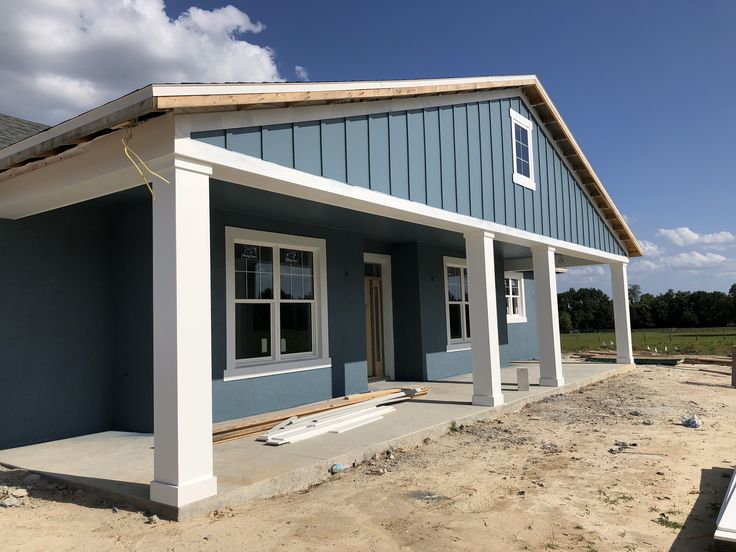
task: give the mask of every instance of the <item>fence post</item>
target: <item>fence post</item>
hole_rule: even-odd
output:
[[[732,350],[732,387],[736,388],[736,347],[733,347]]]

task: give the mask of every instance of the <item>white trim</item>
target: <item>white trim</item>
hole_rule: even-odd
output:
[[[330,365],[329,352],[327,286],[326,243],[324,239],[265,232],[234,227],[225,227],[226,264],[226,332],[227,363],[223,379],[228,380],[305,370]],[[235,304],[234,243],[245,243],[268,246],[273,248],[274,289],[273,290],[271,327],[273,336],[280,326],[278,305],[280,304],[278,282],[278,248],[283,247],[291,247],[311,251],[314,256],[314,293],[312,319],[312,338],[313,350],[309,353],[297,353],[282,356],[278,340],[272,339],[270,358],[236,359],[235,342]]]
[[[533,152],[534,148],[534,126],[532,121],[523,116],[512,108],[509,109],[511,121],[512,164],[513,168],[513,182],[532,190],[536,190],[534,163],[534,156]],[[529,166],[529,177],[517,172],[516,163],[516,149],[515,128],[516,124],[526,130],[528,134]]]
[[[469,103],[521,97],[523,93],[518,87],[509,89],[475,92],[461,92],[450,95],[414,97],[351,103],[333,104],[295,107],[243,110],[209,113],[177,114],[176,138],[188,138],[191,132],[223,130],[328,119],[368,115],[387,112],[434,108]]]
[[[392,285],[391,255],[371,253],[364,252],[364,263],[380,264],[381,268],[381,274],[383,293],[382,310],[383,314],[384,346],[384,372],[387,379],[395,380],[395,360],[394,335]]]
[[[231,381],[283,374],[293,373],[328,368],[332,366],[331,358],[325,359],[313,359],[305,361],[293,361],[278,363],[273,362],[226,370],[224,377],[224,381]]]
[[[505,279],[514,279],[519,281],[519,314],[507,314],[506,316],[508,324],[523,323],[527,323],[526,308],[526,304],[524,284],[524,275],[520,272],[505,271],[504,274],[504,291],[505,301],[508,310],[508,300],[509,296],[506,295],[505,288]]]
[[[181,138],[174,141],[177,155],[209,163],[213,166],[213,178],[237,184],[372,214],[458,232],[478,230],[493,233],[498,240],[524,246],[538,245],[542,244],[554,247],[561,253],[598,262],[614,261],[628,264],[628,257],[607,252],[468,216],[400,198],[358,186],[354,186],[323,177],[307,173],[188,138]]]
[[[446,352],[450,353],[455,352],[468,351],[472,350],[472,345],[470,341],[462,343],[453,343],[447,345]]]
[[[444,297],[446,320],[446,329],[447,351],[451,352],[470,348],[472,337],[472,332],[469,332],[467,316],[464,308],[469,304],[470,296],[469,292],[465,288],[465,276],[467,273],[467,261],[463,258],[444,256],[443,261]],[[461,338],[451,338],[450,317],[449,284],[447,274],[448,267],[461,268],[461,301],[453,301],[454,304],[461,303]],[[468,292],[468,301],[465,300],[465,293]]]

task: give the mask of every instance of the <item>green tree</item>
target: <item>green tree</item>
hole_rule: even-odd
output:
[[[572,318],[568,312],[562,312],[559,317],[559,327],[561,333],[569,333],[572,329]]]

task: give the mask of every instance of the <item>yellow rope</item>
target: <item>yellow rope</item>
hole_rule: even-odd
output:
[[[139,164],[151,175],[156,177],[168,184],[171,182],[151,169],[146,163],[130,146],[128,142],[132,137],[132,127],[126,127],[125,132],[126,135],[121,140],[124,147],[124,152],[143,180],[151,195],[155,200],[155,195],[152,187],[145,175]]]

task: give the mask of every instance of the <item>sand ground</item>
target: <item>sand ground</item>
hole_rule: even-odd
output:
[[[0,471],[0,494],[25,489],[30,493],[16,507],[0,508],[0,549],[10,551],[227,550],[475,550],[690,551],[711,550],[715,519],[735,461],[736,391],[730,388],[726,368],[709,366],[651,367],[592,385],[574,394],[554,396],[496,421],[458,427],[440,439],[410,450],[389,451],[378,459],[345,472],[305,492],[246,504],[181,523],[162,521],[150,523],[145,513],[120,505],[106,504],[92,493],[55,487],[18,470]],[[680,426],[681,415],[697,414],[704,424],[698,430]]]

